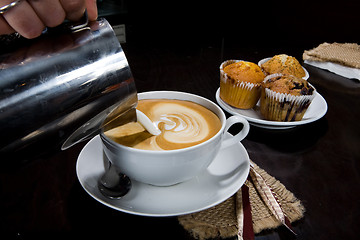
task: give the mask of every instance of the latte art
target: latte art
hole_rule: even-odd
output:
[[[213,112],[202,106],[192,102],[180,100],[169,100],[153,99],[151,100],[140,100],[137,108],[150,118],[158,127],[161,131],[161,135],[155,136],[150,135],[145,130],[143,131],[137,126],[137,132],[131,133],[128,128],[134,128],[133,124],[121,126],[120,128],[127,128],[127,131],[122,130],[122,132],[129,132],[126,136],[111,137],[115,132],[119,132],[120,130],[112,129],[113,133],[108,134],[108,132],[105,134],[118,143],[128,146],[140,149],[155,150],[171,150],[189,147],[203,142],[214,136],[221,128],[221,124],[220,120]]]

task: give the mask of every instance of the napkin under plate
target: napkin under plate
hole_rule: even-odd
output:
[[[355,43],[322,43],[317,47],[313,49],[304,51],[303,55],[303,59],[305,63],[319,68],[324,69],[347,78],[352,78],[360,80],[360,46]]]

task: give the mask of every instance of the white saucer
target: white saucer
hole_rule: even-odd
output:
[[[325,115],[327,111],[327,104],[324,98],[317,92],[315,92],[315,96],[306,112],[305,113],[302,120],[298,121],[290,122],[282,122],[265,120],[261,115],[260,111],[259,102],[257,104],[254,108],[245,110],[236,108],[229,105],[223,101],[220,97],[220,87],[216,93],[216,98],[217,102],[223,109],[229,113],[234,115],[236,114],[241,116],[248,120],[250,124],[258,127],[270,129],[286,129],[310,123],[315,121],[319,119]]]
[[[267,57],[269,58],[265,58],[261,60],[258,62],[258,66],[260,66],[271,59],[271,57]],[[302,66],[302,67],[305,72],[305,77],[304,75],[303,79],[306,80],[309,78],[309,74],[307,70]]]
[[[120,211],[137,215],[150,216],[175,216],[187,214],[203,210],[219,204],[233,195],[243,185],[247,178],[249,172],[250,166],[248,153],[241,143],[236,144],[228,148],[221,150],[208,169],[196,177],[186,182],[167,187],[158,187],[134,181],[132,181],[132,188],[129,193],[119,200],[115,200],[104,197],[99,191],[97,185],[98,180],[104,172],[104,164],[102,146],[100,137],[96,136],[86,144],[79,155],[76,168],[78,178],[82,186],[88,194],[101,203],[107,206]]]

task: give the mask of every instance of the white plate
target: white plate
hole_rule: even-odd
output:
[[[310,123],[315,121],[319,119],[325,115],[327,111],[327,104],[324,98],[317,92],[315,92],[315,96],[306,112],[305,113],[302,120],[298,121],[290,122],[282,122],[265,120],[260,113],[260,109],[259,102],[257,104],[254,108],[246,110],[233,107],[224,102],[220,97],[220,87],[216,93],[216,98],[217,102],[223,109],[229,113],[234,115],[236,114],[241,116],[248,120],[252,125],[257,126],[262,128],[273,129],[283,129],[292,128],[301,125]]]
[[[216,205],[231,197],[243,185],[247,178],[250,167],[248,153],[241,143],[239,143],[225,149],[221,150],[208,169],[196,177],[186,182],[167,187],[158,187],[134,181],[132,181],[132,188],[129,193],[119,200],[110,199],[103,196],[99,191],[97,185],[97,181],[104,172],[104,163],[102,146],[100,137],[96,136],[86,144],[79,155],[76,168],[78,178],[82,186],[88,194],[101,203],[109,207],[120,211],[138,215],[149,216],[175,216],[187,214],[203,210]]]
[[[260,66],[272,58],[270,56],[269,58],[265,58],[261,60],[258,62],[258,66],[262,67]],[[306,80],[309,78],[309,74],[307,70],[303,67],[301,68],[303,68],[305,72],[305,76],[302,78]]]

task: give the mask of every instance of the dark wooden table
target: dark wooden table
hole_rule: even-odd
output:
[[[302,201],[306,209],[305,218],[293,224],[299,239],[353,239],[357,238],[360,213],[359,201],[360,195],[360,140],[360,83],[304,64],[310,74],[309,80],[326,100],[329,108],[325,117],[313,123],[287,130],[267,130],[252,126],[249,134],[243,142],[252,160],[279,180]],[[29,239],[41,237],[58,238],[74,236],[85,236],[90,237],[100,234],[106,237],[150,238],[159,239],[192,239],[190,235],[181,227],[175,217],[163,218],[142,217],[119,212],[102,205],[90,197],[81,187],[76,177],[75,164],[79,153],[85,142],[66,151],[50,153],[45,159],[40,159],[18,169],[3,169],[0,174],[0,233],[15,239]],[[219,85],[219,64],[226,59],[243,59],[256,62],[261,59],[279,53],[280,50],[301,59],[302,50],[290,48],[280,49],[242,48],[225,47],[220,41],[217,45],[199,45],[183,47],[172,46],[160,47],[150,47],[145,44],[124,44],[124,49],[133,72],[139,92],[153,90],[176,90],[194,93],[215,101],[215,93]],[[264,232],[255,238],[259,239],[295,239],[285,228],[281,228]]]
[[[305,217],[293,224],[297,237],[293,236],[283,227],[263,232],[255,237],[258,239],[357,239],[360,214],[359,200],[360,196],[360,82],[342,77],[304,64],[310,75],[309,80],[326,100],[328,105],[328,112],[323,118],[313,123],[287,130],[268,130],[252,126],[249,135],[242,142],[254,162],[278,179],[303,202],[306,209]],[[109,208],[96,201],[84,191],[77,179],[75,167],[78,155],[85,143],[82,143],[66,151],[55,151],[18,168],[0,168],[0,239],[62,239],[74,237],[93,239],[96,235],[105,239],[192,239],[174,217],[162,218],[144,217],[127,214]],[[160,29],[152,29],[154,23],[163,24],[163,17],[149,23],[130,25],[127,30],[127,43],[123,45],[136,82],[138,92],[157,90],[175,90],[193,93],[215,101],[215,93],[219,85],[219,66],[223,60],[240,59],[256,62],[262,58],[285,52],[301,60],[302,52],[324,41],[337,40],[332,34],[334,25],[326,24],[320,33],[317,28],[308,29],[303,25],[308,26],[312,20],[303,18],[303,22],[298,22],[294,25],[300,31],[300,36],[310,31],[312,38],[285,36],[274,45],[258,31],[255,40],[251,39],[249,34],[240,34],[233,38],[227,31],[232,28],[225,26],[223,31],[212,31],[224,25],[216,19],[207,24],[201,17],[195,26],[192,21],[183,19],[187,25],[179,25],[166,24]],[[331,24],[335,24],[344,17],[354,20],[357,8],[348,8],[355,14],[345,14],[339,11],[330,12],[337,18],[331,18]],[[337,29],[342,33],[340,40],[355,41],[355,34],[348,34],[353,27],[345,25]],[[294,11],[286,12],[286,16],[294,20],[303,15],[303,10],[309,6],[305,5]],[[154,15],[145,8],[132,18],[150,19]],[[256,21],[256,16],[250,19],[259,25],[267,21],[267,9],[263,8],[260,13],[262,17]],[[209,18],[217,17],[218,8],[213,4]],[[321,8],[316,4],[314,8],[308,8],[314,17]],[[160,32],[164,33],[160,42],[151,39]],[[321,35],[326,30],[329,38],[322,40]],[[248,32],[254,28],[247,24],[244,29]],[[190,17],[198,19],[197,10]],[[270,29],[262,27],[266,34],[271,33]],[[172,17],[172,11],[166,13],[167,18]],[[341,7],[352,6],[349,1]],[[227,11],[222,13],[221,17],[227,17]],[[186,30],[189,25],[193,26],[190,32]],[[333,11],[336,6],[328,5]],[[220,10],[227,10],[225,4]],[[237,15],[233,15],[232,20],[237,19]],[[269,2],[266,7],[273,7]],[[236,12],[233,8],[230,13]],[[252,7],[257,8],[253,2]]]

